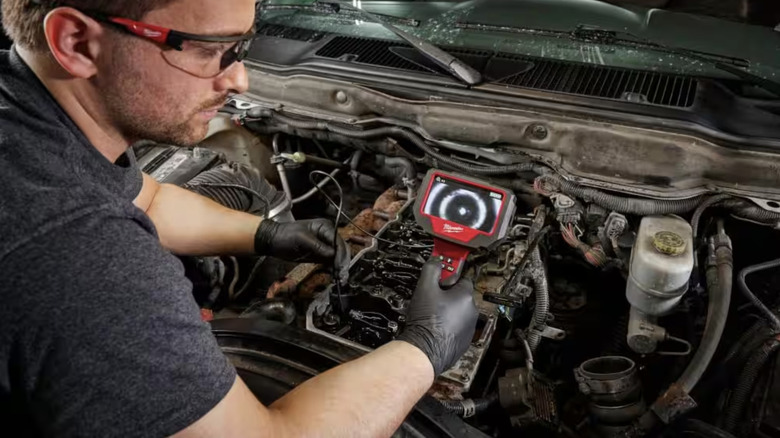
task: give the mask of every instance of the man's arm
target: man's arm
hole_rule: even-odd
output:
[[[388,437],[396,430],[413,406],[425,393],[433,382],[433,370],[430,362],[422,351],[405,342],[392,342],[369,354],[340,366],[306,382],[267,408],[261,405],[238,376],[233,386],[225,398],[200,420],[178,434],[176,438],[225,437],[255,437],[270,436],[282,438],[293,437]]]
[[[278,223],[272,220],[264,221],[259,217],[227,208],[203,196],[170,184],[160,184],[147,174],[143,174],[143,188],[133,203],[145,212],[155,225],[162,245],[171,252],[181,255],[234,255],[250,254],[269,255],[290,261],[328,263],[335,262],[337,268],[347,269],[350,258],[346,244],[337,234],[336,228],[330,221],[323,219],[304,220],[292,222]]]
[[[187,255],[254,254],[254,236],[262,219],[257,216],[229,209],[203,196],[170,184],[161,184],[148,175],[143,173],[143,188],[134,202],[136,206],[145,211],[154,223],[163,246],[173,253]]]
[[[216,436],[233,437],[390,437],[417,401],[429,388],[435,376],[450,367],[467,349],[473,335],[478,313],[473,302],[473,286],[469,280],[462,280],[448,290],[442,290],[439,285],[441,269],[439,260],[431,260],[424,266],[407,315],[407,325],[398,339],[360,358],[337,367],[304,383],[266,409],[257,401],[239,377],[225,398],[203,417],[175,436],[179,438],[196,438]]]

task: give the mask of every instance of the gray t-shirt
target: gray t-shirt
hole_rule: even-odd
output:
[[[15,52],[0,51],[0,284],[0,423],[5,431],[20,430],[24,436],[89,437],[164,437],[185,428],[207,413],[225,396],[235,379],[235,371],[220,350],[191,295],[191,286],[178,259],[161,247],[154,226],[146,214],[131,203],[141,189],[142,179],[133,157],[128,154],[111,164],[89,142]]]

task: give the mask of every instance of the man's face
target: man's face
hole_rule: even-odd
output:
[[[197,77],[170,64],[161,51],[171,50],[145,39],[111,30],[108,34],[106,52],[98,61],[98,73],[92,80],[110,123],[129,141],[146,139],[168,144],[193,145],[202,140],[207,133],[208,123],[216,114],[216,110],[222,106],[230,93],[246,91],[247,77],[244,65],[236,62],[216,77],[208,78]],[[245,34],[253,27],[255,0],[177,0],[165,7],[149,12],[141,21],[183,32],[202,35],[228,36]]]

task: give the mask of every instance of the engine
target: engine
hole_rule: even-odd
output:
[[[318,123],[244,112],[233,118],[248,129],[239,129],[244,140],[212,141],[217,144],[252,144],[265,150],[262,160],[240,153],[247,147],[227,147],[228,154],[201,151],[174,160],[170,152],[139,153],[141,162],[156,167],[160,179],[178,175],[177,182],[229,206],[280,220],[315,217],[335,219],[353,254],[346,283],[337,284],[330,266],[285,263],[271,258],[217,258],[188,260],[199,302],[209,316],[269,319],[300,328],[362,352],[392,341],[404,328],[407,310],[422,266],[431,256],[434,240],[415,219],[413,208],[424,173],[436,165],[467,179],[477,177],[510,189],[518,199],[504,238],[494,246],[474,250],[468,256],[463,274],[473,279],[480,316],[476,332],[466,355],[437,379],[430,392],[448,410],[488,436],[591,436],[595,437],[678,436],[692,430],[704,437],[713,423],[739,437],[759,432],[771,436],[780,430],[775,414],[774,354],[780,347],[774,335],[780,328],[775,314],[777,278],[770,275],[775,264],[755,264],[770,259],[778,242],[775,232],[780,215],[744,197],[713,193],[684,199],[651,199],[580,185],[540,162],[498,165],[418,144],[349,133],[346,127],[318,133]],[[330,178],[316,177],[314,170],[326,173]]]

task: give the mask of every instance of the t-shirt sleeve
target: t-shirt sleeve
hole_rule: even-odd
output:
[[[9,375],[15,399],[22,401],[43,436],[70,437],[162,437],[178,432],[205,415],[225,396],[235,380],[235,371],[219,348],[207,324],[202,321],[180,262],[161,247],[156,238],[135,221],[124,218],[93,215],[35,239],[0,262],[0,271],[10,273],[14,297],[5,312],[15,320],[9,364]]]

